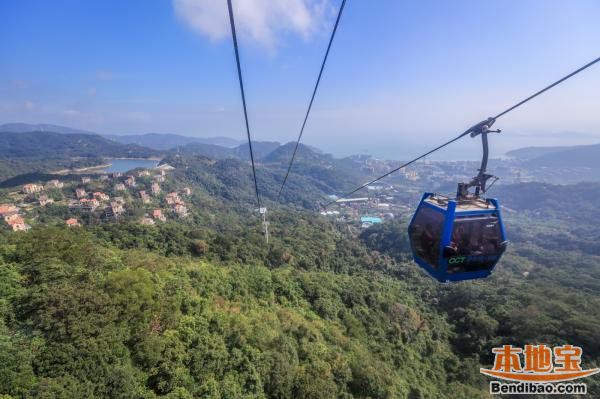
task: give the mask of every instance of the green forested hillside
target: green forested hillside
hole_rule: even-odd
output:
[[[6,132],[0,133],[0,158],[32,158],[36,159],[104,156],[119,157],[148,157],[159,153],[155,151],[135,145],[117,143],[97,135],[89,134],[66,134],[36,131],[24,133],[10,133]]]
[[[477,369],[491,364],[491,348],[504,343],[569,343],[584,346],[586,367],[598,366],[600,355],[599,258],[572,251],[550,251],[534,244],[514,243],[494,275],[489,280],[446,285],[435,283],[408,260],[403,221],[367,229],[358,240],[327,221],[281,211],[272,216],[274,228],[271,245],[266,248],[252,218],[234,217],[235,225],[217,222],[209,229],[192,224],[145,226],[124,223],[72,229],[46,227],[2,238],[0,360],[0,392],[17,397],[235,397],[484,398],[488,389]],[[600,388],[595,380],[588,380],[589,392],[596,395]]]
[[[95,134],[79,133],[62,134],[50,131],[10,132],[2,131],[0,135],[0,181],[22,174],[37,172],[46,173],[60,169],[93,166],[102,164],[104,157],[125,157],[142,158],[160,155],[158,151],[132,144],[120,144]]]
[[[84,227],[64,228],[66,207],[52,205],[29,214],[35,224],[31,232],[0,234],[0,395],[18,398],[152,398],[159,397],[182,398],[489,398],[489,387],[478,369],[493,364],[491,348],[503,344],[571,344],[583,347],[585,368],[599,367],[600,358],[600,259],[592,242],[576,231],[596,231],[594,203],[599,187],[593,185],[561,187],[533,184],[500,188],[497,194],[507,208],[504,213],[511,246],[490,279],[442,285],[427,276],[410,260],[405,215],[357,233],[346,224],[322,217],[314,210],[315,200],[332,189],[321,176],[299,173],[287,189],[290,205],[271,206],[283,171],[265,166],[259,174],[263,198],[270,207],[271,241],[265,245],[253,202],[251,177],[246,162],[236,159],[216,160],[175,155],[164,161],[175,167],[161,186],[166,193],[186,184],[194,190],[186,200],[191,216],[146,227],[137,223],[145,210],[134,209],[118,223],[90,215],[80,217]],[[600,395],[600,384],[595,378],[587,379],[589,395]],[[570,208],[556,206],[564,196],[571,192]]]
[[[462,369],[460,358],[452,352],[447,340],[452,331],[447,322],[414,298],[404,282],[370,272],[338,273],[312,265],[309,271],[285,265],[276,268],[232,262],[227,265],[189,257],[167,257],[140,249],[124,250],[100,244],[93,236],[69,230],[47,228],[7,240],[2,246],[2,323],[0,327],[0,392],[15,396],[56,397],[285,397],[324,398],[337,397],[479,397],[477,372]],[[465,372],[471,375],[465,382]]]

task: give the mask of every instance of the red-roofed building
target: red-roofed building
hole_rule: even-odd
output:
[[[0,216],[3,217],[9,215],[15,214],[19,212],[18,208],[15,205],[11,204],[1,204],[0,207]]]
[[[102,192],[94,192],[93,195],[93,197],[97,199],[99,201],[109,201],[110,197],[106,194]]]
[[[166,216],[162,213],[161,209],[156,209],[154,210],[153,211],[153,218],[161,221],[164,222],[166,221]]]
[[[17,215],[13,215],[13,216],[5,218],[6,223],[11,227],[12,231],[24,231],[29,229],[30,227],[26,225],[24,220],[21,216]]]
[[[65,222],[68,227],[73,227],[78,226],[80,225],[77,219],[73,218],[70,218],[65,221]]]

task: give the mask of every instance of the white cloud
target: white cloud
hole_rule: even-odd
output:
[[[271,50],[279,45],[281,36],[289,33],[308,38],[322,27],[324,17],[332,10],[328,0],[234,0],[233,3],[236,28],[239,34],[251,38],[254,42]],[[195,31],[216,41],[230,36],[230,30],[226,0],[173,0],[176,16]]]

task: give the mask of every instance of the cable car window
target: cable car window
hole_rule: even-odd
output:
[[[444,214],[422,205],[419,209],[415,217],[410,233],[411,244],[416,254],[434,268],[438,268],[439,264],[439,250],[444,221]]]
[[[502,238],[501,226],[497,216],[493,215],[488,216],[464,217],[455,219],[449,250],[445,252],[448,258],[448,272],[451,273],[482,270],[489,269],[502,254],[505,248]]]

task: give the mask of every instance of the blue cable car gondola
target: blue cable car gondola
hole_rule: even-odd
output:
[[[437,279],[443,282],[482,278],[488,277],[506,248],[507,243],[498,202],[494,199],[463,201],[458,201],[430,193],[425,193],[409,226],[410,242],[415,262]]]
[[[507,242],[498,201],[494,199],[486,199],[479,196],[486,192],[486,181],[494,176],[487,174],[488,148],[487,134],[500,131],[492,131],[488,128],[496,121],[491,118],[482,122],[470,129],[471,137],[482,135],[483,157],[479,174],[468,183],[459,183],[455,199],[431,193],[425,193],[422,198],[409,226],[409,237],[414,260],[418,264],[437,280],[444,282],[483,278],[489,275],[507,247]],[[471,187],[476,188],[474,193],[468,192]]]

